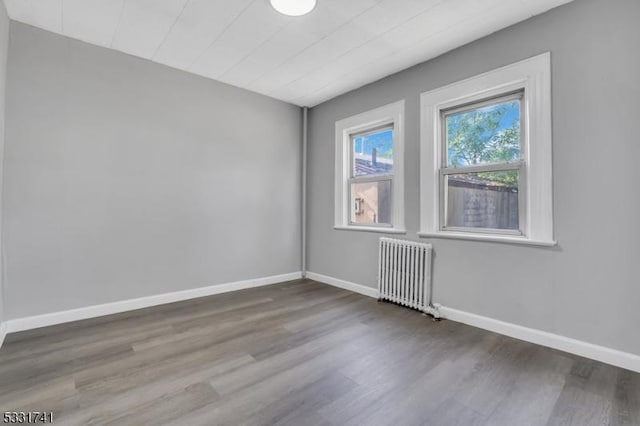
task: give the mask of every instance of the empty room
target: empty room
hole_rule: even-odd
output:
[[[638,277],[640,173],[640,0],[0,0],[0,415],[2,424],[110,425],[221,425],[640,426],[640,281]]]

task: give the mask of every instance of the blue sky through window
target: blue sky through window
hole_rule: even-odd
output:
[[[360,176],[382,174],[390,174],[393,170],[393,129],[387,129],[361,136],[355,137],[353,143],[354,166],[353,176]],[[376,156],[372,155],[375,149]]]
[[[393,155],[393,129],[387,129],[379,132],[355,138],[354,143],[354,149],[356,154],[360,154],[371,155],[374,148],[377,150],[377,156],[391,159]]]
[[[458,166],[487,163],[514,161],[520,159],[520,100],[510,100],[491,105],[447,115],[447,153],[449,166]]]

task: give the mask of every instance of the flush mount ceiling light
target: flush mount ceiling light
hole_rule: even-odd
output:
[[[312,11],[316,5],[316,0],[270,0],[272,7],[277,11],[285,15],[290,16],[301,16],[306,14]]]

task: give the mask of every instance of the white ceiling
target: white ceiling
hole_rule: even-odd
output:
[[[4,0],[11,19],[90,43],[111,48],[303,106],[313,106],[341,94],[428,59],[571,0],[320,0],[312,13],[302,17],[287,17],[274,11],[267,0]]]

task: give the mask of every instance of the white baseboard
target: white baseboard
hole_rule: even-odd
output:
[[[633,371],[640,372],[640,356],[594,344],[543,331],[522,326],[447,307],[441,306],[439,310],[442,318],[466,324],[529,342],[563,351]],[[311,272],[307,272],[307,277],[314,280],[372,297],[377,298],[378,294],[377,289],[366,286]]]
[[[297,279],[303,277],[300,271],[286,274],[226,283],[204,287],[132,299],[80,308],[9,320],[2,324],[6,329],[6,333],[10,333],[38,328],[62,323],[108,315],[180,301],[256,287],[264,286]]]
[[[286,274],[234,282],[110,303],[10,320],[0,323],[0,348],[7,333],[15,332],[84,319],[107,315],[201,297],[278,283],[301,278],[300,271]],[[442,306],[440,312],[444,318],[537,344],[560,350],[634,371],[640,372],[640,356],[551,333],[514,324],[455,309]],[[378,289],[312,272],[306,272],[307,278],[374,298],[378,297]]]
[[[6,325],[4,322],[0,322],[0,348],[1,348],[4,341],[5,337],[7,333]]]
[[[577,355],[634,371],[640,372],[640,356],[621,351],[555,334],[510,323],[447,307],[441,307],[440,312],[444,318],[470,325],[504,335]]]
[[[368,296],[374,298],[378,298],[378,289],[351,282],[324,275],[311,272],[306,272],[306,277],[310,279],[328,284],[337,287]]]

